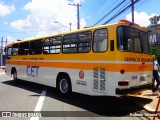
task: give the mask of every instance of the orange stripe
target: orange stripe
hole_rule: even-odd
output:
[[[39,61],[34,62],[32,61],[30,62],[26,61],[28,62],[18,61],[6,61],[6,64],[17,65],[34,66],[46,67],[59,68],[77,69],[89,70],[93,70],[94,67],[105,68],[106,68],[106,71],[117,72],[118,72],[122,69],[123,69],[127,72],[131,72],[146,71],[152,71],[153,69],[153,65],[151,64],[144,64],[146,65],[138,64],[115,64],[111,63],[113,64],[105,63],[80,63],[68,62],[70,63],[66,62],[37,62]]]

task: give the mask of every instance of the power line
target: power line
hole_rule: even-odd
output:
[[[136,6],[135,4],[135,9],[137,9],[148,2],[149,1],[151,0],[145,0],[141,2],[140,0],[138,5],[138,2]],[[129,9],[124,12],[125,13],[129,13]]]
[[[103,6],[106,1],[107,3],[107,0],[102,0],[104,1],[99,2],[97,6],[93,9],[94,11],[90,14],[89,15],[89,16],[93,16],[96,12],[97,13],[99,9]]]
[[[106,15],[106,11],[110,11],[114,6],[116,6],[119,1],[117,0],[114,1],[115,0],[111,0],[113,1],[107,3],[108,4],[104,4],[102,8],[104,8],[100,10],[102,11],[97,12],[97,13],[94,17],[90,18],[87,22],[89,21],[93,21],[94,18],[94,21],[98,21],[100,17],[101,19],[102,15],[103,17],[105,13]],[[110,3],[112,4],[109,4]]]
[[[104,16],[93,25],[95,26],[96,25],[104,19],[115,10],[127,0],[124,0],[121,2],[110,11]]]
[[[140,0],[139,3],[135,4],[135,9],[136,9],[147,3],[149,0],[145,0],[141,2]],[[121,16],[116,16],[121,18],[118,19],[120,19],[124,18],[125,15],[131,12],[130,11],[128,8],[127,10],[122,13]],[[128,6],[125,6],[120,9],[119,10],[117,13],[120,12],[121,9],[126,7]],[[129,0],[129,2],[128,5],[130,2]],[[115,13],[114,16],[116,15]],[[122,15],[123,15],[123,16],[122,17]]]
[[[90,5],[91,7],[88,11],[87,9],[88,13],[87,15],[89,16],[94,12],[92,12],[95,8],[96,5],[98,5],[100,0],[96,0],[94,3],[93,0],[90,1],[92,1]],[[88,5],[89,5],[89,4],[88,3]]]
[[[132,2],[131,4],[130,4],[125,8],[115,15],[105,22],[102,24],[107,24],[108,23],[112,20],[119,16],[120,15],[125,11],[131,7],[132,5]],[[140,0],[137,0],[133,2],[133,4],[135,4]]]
[[[124,4],[123,3],[119,9],[117,7],[118,10],[113,13],[115,15],[123,9],[129,4],[130,4],[130,0],[128,2],[127,0]],[[105,21],[105,19],[102,20]],[[101,21],[101,23],[102,23],[102,22]]]

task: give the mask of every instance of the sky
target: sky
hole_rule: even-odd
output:
[[[45,36],[58,33],[65,32],[70,30],[70,23],[72,31],[73,30],[77,29],[77,7],[72,5],[68,5],[69,3],[77,5],[79,2],[80,28],[103,24],[113,16],[117,14],[117,10],[118,11],[122,10],[126,6],[130,4],[130,0],[126,0],[120,7],[120,4],[114,12],[110,12],[115,6],[119,4],[122,0],[0,0],[0,37],[9,42],[14,41],[18,39],[22,40],[36,37]],[[136,23],[144,27],[148,26],[150,23],[149,18],[156,15],[160,15],[160,0],[140,0],[135,7],[135,12],[134,10],[135,18],[135,23]],[[131,21],[131,9],[129,9],[122,14],[108,23],[114,23],[121,19],[126,19]],[[104,20],[100,21],[105,15],[106,15]]]

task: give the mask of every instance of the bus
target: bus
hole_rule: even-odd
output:
[[[118,22],[113,24],[109,24],[87,28],[82,29],[63,33],[31,39],[18,41],[13,42],[8,44],[6,48],[6,74],[13,76],[13,81],[22,80],[33,82],[40,84],[49,86],[54,87],[63,95],[67,95],[72,92],[74,92],[94,96],[118,96],[126,94],[126,93],[144,88],[148,88],[152,82],[153,58],[150,52],[149,48],[148,33],[146,29],[141,27],[137,24],[131,22],[127,20],[121,20]]]

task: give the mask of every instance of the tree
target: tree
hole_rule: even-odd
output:
[[[160,16],[154,16],[149,19],[151,23],[151,25],[157,25],[160,20]]]

